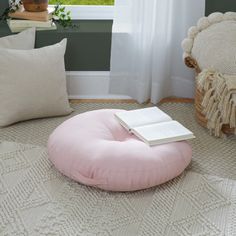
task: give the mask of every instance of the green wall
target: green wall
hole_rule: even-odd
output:
[[[110,62],[111,40],[111,33],[112,21],[106,21],[83,20],[73,22],[79,27],[76,29],[69,29],[67,30],[60,28],[56,31],[51,31],[49,32],[45,31],[37,32],[36,47],[40,47],[55,43],[59,41],[64,38],[68,39],[67,49],[65,57],[66,70],[71,71],[110,71]]]
[[[1,14],[5,11],[4,10],[8,5],[8,0],[0,0],[0,15],[3,15]]]
[[[218,11],[223,12],[232,11],[236,11],[236,0],[206,0],[206,15],[208,15],[213,12]]]

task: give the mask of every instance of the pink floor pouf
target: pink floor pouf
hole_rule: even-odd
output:
[[[191,161],[192,153],[190,145],[186,141],[172,143],[150,147],[133,135],[128,133],[118,122],[113,114],[123,110],[106,109],[108,110],[98,110],[84,113],[76,116],[62,123],[50,136],[48,143],[48,148],[49,158],[59,171],[70,178],[83,184],[100,188],[105,190],[118,191],[130,191],[139,190],[155,186],[161,184],[174,178],[181,174]]]

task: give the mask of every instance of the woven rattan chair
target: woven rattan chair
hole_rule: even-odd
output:
[[[214,13],[206,17],[201,18],[198,22],[196,27],[195,25],[189,29],[187,38],[182,42],[182,47],[184,50],[184,54],[183,56],[185,64],[189,67],[195,69],[197,76],[203,69],[211,69],[219,72],[225,74],[232,75],[236,75],[236,12],[228,12],[224,14],[222,13]],[[199,88],[196,82],[195,97],[195,105],[196,117],[199,124],[207,128],[207,119],[202,112],[202,102],[204,94]],[[223,133],[227,134],[231,134],[235,133],[235,129],[228,126],[230,125],[223,125],[222,128]]]

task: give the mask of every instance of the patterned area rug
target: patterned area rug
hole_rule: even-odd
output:
[[[234,137],[224,140],[209,136],[207,131],[201,127],[195,122],[193,104],[183,104],[170,103],[161,105],[162,109],[194,132],[197,138],[191,141],[193,149],[193,160],[187,171],[177,178],[160,186],[142,191],[127,193],[110,193],[78,184],[57,172],[47,158],[46,143],[49,135],[54,128],[69,117],[52,118],[23,122],[0,130],[0,190],[0,235],[20,235],[91,236],[131,236],[135,235],[186,236],[194,235],[199,236],[236,235],[236,141]],[[90,110],[106,108],[133,109],[145,107],[137,104],[111,103],[82,103],[78,105],[74,105],[75,111],[72,115]]]

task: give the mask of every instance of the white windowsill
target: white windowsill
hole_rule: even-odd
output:
[[[77,19],[86,20],[112,20],[114,16],[114,6],[99,6],[91,5],[87,6],[83,5],[65,5],[66,9],[66,11],[71,11],[71,18],[77,20]]]

